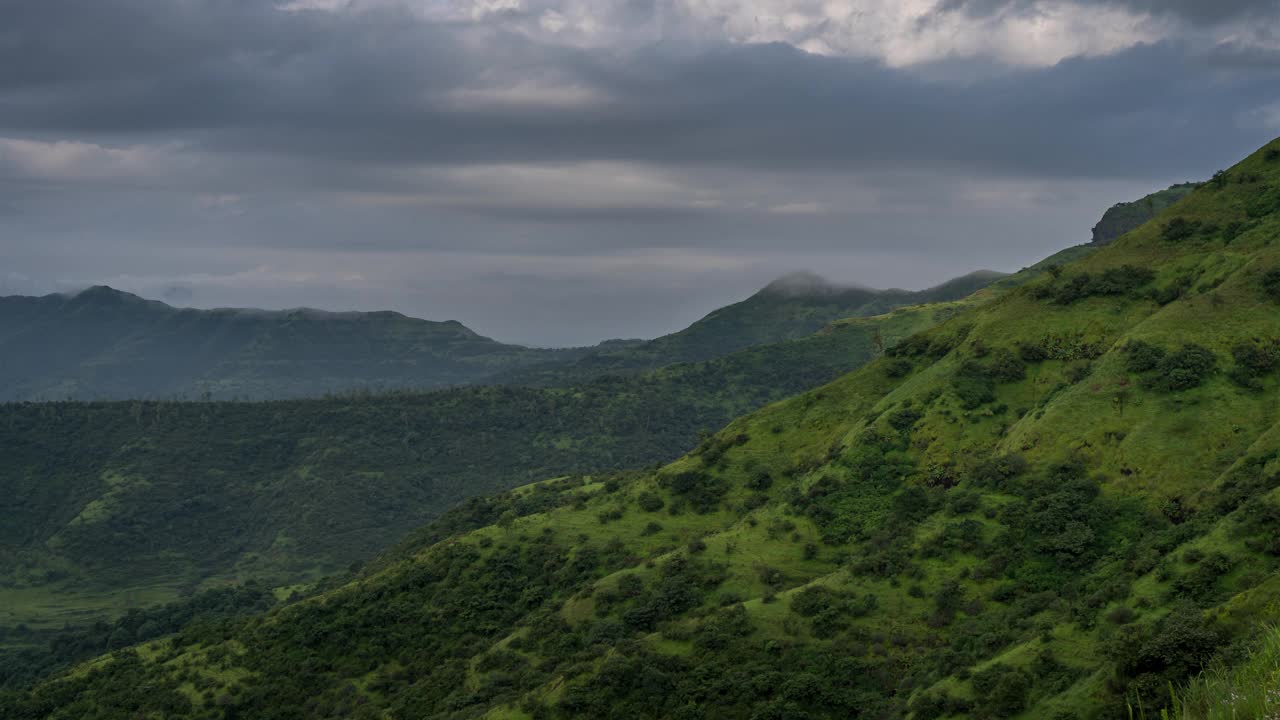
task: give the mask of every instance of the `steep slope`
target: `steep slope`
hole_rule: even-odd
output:
[[[502,382],[551,386],[569,384],[605,374],[633,373],[672,364],[712,359],[748,347],[807,337],[835,320],[880,315],[898,307],[960,300],[1007,275],[992,271],[977,271],[923,291],[883,290],[836,286],[811,273],[796,273],[777,280],[745,300],[714,311],[683,330],[647,342],[602,346],[568,362],[543,364],[506,373],[496,379]]]
[[[828,385],[738,420],[686,457],[653,473],[549,481],[465,506],[370,566],[354,581],[253,620],[188,632],[107,658],[0,703],[11,717],[111,717],[123,711],[172,717],[601,717],[720,718],[825,717],[1120,718],[1139,697],[1148,709],[1168,701],[1168,686],[1256,636],[1257,622],[1275,619],[1280,577],[1280,415],[1280,143],[1274,143],[1111,245],[896,345],[887,356]]]
[[[1118,203],[1107,210],[1092,231],[1091,245],[1098,246],[1109,244],[1117,238],[1139,227],[1153,218],[1166,208],[1180,200],[1198,187],[1200,183],[1182,183],[1148,195],[1136,201]]]
[[[579,351],[538,350],[502,344],[480,336],[457,322],[429,322],[391,312],[331,313],[305,309],[287,311],[179,309],[104,287],[95,287],[72,296],[0,297],[0,400],[156,398],[287,398],[361,389],[426,388],[471,382],[506,368],[571,357]]]
[[[719,428],[737,415],[826,382],[869,361],[902,338],[941,320],[961,303],[906,307],[885,316],[844,322],[805,339],[751,348],[714,361],[673,365],[652,373],[602,379],[565,389],[468,387],[419,395],[391,395],[250,403],[137,402],[0,405],[0,516],[0,629],[24,624],[35,631],[83,623],[223,582],[257,579],[274,586],[306,581],[365,559],[460,501],[553,475],[645,466],[672,459],[695,446],[699,432]]]

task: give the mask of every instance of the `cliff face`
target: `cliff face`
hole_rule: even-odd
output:
[[[1200,183],[1185,183],[1172,186],[1132,202],[1120,203],[1109,208],[1092,231],[1091,245],[1105,246],[1124,234],[1135,229],[1151,219],[1161,211],[1181,199],[1197,187]]]

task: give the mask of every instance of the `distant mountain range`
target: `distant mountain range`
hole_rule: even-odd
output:
[[[474,382],[501,370],[575,356],[581,350],[544,350],[500,343],[481,336],[456,321],[431,322],[393,312],[335,313],[312,310],[179,309],[100,285],[73,295],[0,298],[0,400],[170,398],[287,398],[363,389],[430,388]]]
[[[0,297],[0,400],[127,399],[284,399],[365,390],[428,389],[485,382],[563,384],[609,372],[651,369],[675,363],[714,359],[747,347],[803,337],[839,318],[874,315],[897,306],[962,297],[1002,276],[985,270],[921,292],[837,287],[813,276],[790,276],[777,281],[745,301],[717,310],[685,330],[651,341],[609,341],[595,348],[539,349],[501,343],[478,334],[456,321],[438,322],[416,319],[394,312],[325,312],[316,310],[180,309],[100,285],[73,295]]]

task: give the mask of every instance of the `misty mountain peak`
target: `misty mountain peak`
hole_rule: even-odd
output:
[[[761,292],[771,294],[791,297],[832,294],[850,288],[846,286],[839,286],[819,275],[810,271],[797,271],[782,276],[769,283]]]
[[[93,285],[71,296],[72,300],[84,303],[106,304],[137,303],[147,302],[144,299],[134,294],[119,290],[106,285]]]

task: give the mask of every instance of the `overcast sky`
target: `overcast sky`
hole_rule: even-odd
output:
[[[0,0],[0,294],[39,294],[105,284],[181,305],[393,309],[428,319],[455,319],[501,340],[548,345],[659,335],[748,294],[779,274],[808,268],[841,283],[920,288],[981,267],[1012,271],[1081,241],[1106,206],[1179,181],[1204,178],[1280,134],[1280,0],[264,0]]]

